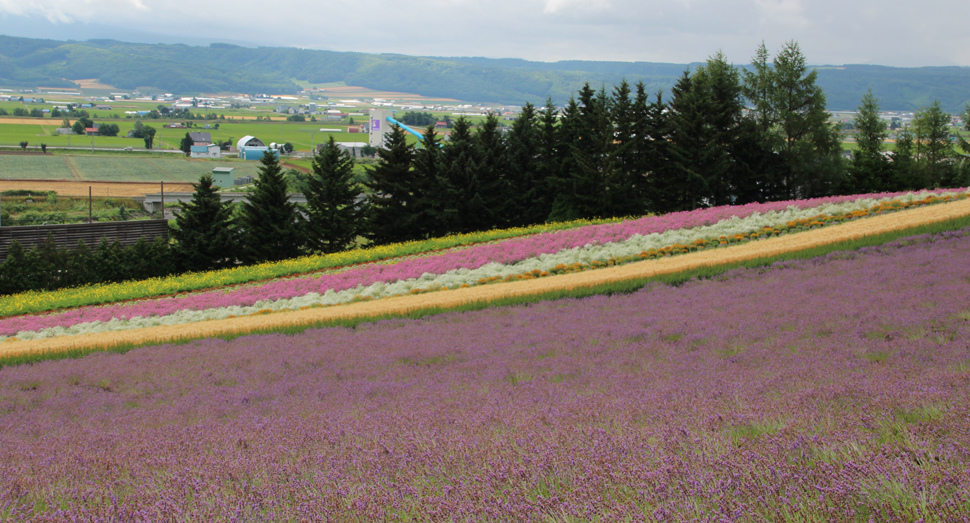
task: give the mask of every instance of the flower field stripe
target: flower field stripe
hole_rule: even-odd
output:
[[[557,273],[607,265],[689,249],[706,239],[734,237],[746,239],[759,233],[786,231],[797,225],[821,225],[830,221],[829,216],[813,214],[820,209],[855,217],[908,205],[933,203],[935,198],[905,202],[897,200],[876,202],[874,207],[866,207],[874,201],[866,199],[805,209],[792,208],[739,218],[735,217],[710,225],[684,230],[669,230],[644,236],[635,233],[626,240],[612,243],[584,245],[525,259],[521,253],[511,258],[519,261],[509,264],[489,262],[499,256],[505,256],[510,246],[478,246],[467,249],[491,250],[495,255],[465,257],[465,253],[454,252],[397,262],[395,267],[355,267],[338,274],[323,275],[304,281],[312,287],[294,288],[299,282],[274,282],[261,287],[130,304],[80,309],[50,315],[17,317],[0,320],[0,342],[10,335],[27,340],[57,336],[104,332],[223,319],[252,314],[349,303],[354,301],[425,292],[445,287],[454,288],[513,278],[525,279]],[[533,246],[525,244],[529,254],[537,254]],[[574,245],[578,241],[572,238],[565,245]]]
[[[705,250],[679,256],[634,263],[597,270],[497,285],[490,285],[356,303],[340,306],[199,322],[187,325],[169,326],[36,340],[9,340],[0,345],[0,358],[42,353],[56,354],[91,348],[106,349],[117,346],[127,346],[242,334],[313,325],[328,321],[359,318],[381,318],[430,309],[445,311],[476,303],[487,304],[509,298],[535,296],[578,288],[591,288],[618,282],[633,281],[705,267],[733,264],[847,241],[970,216],[970,198],[953,202],[909,209],[794,234],[790,234],[713,250]]]
[[[545,248],[558,250],[568,245],[577,246],[590,242],[597,243],[613,242],[628,238],[632,235],[713,224],[730,217],[746,217],[753,214],[784,210],[792,206],[803,209],[863,200],[876,201],[898,198],[905,199],[919,198],[923,195],[966,192],[965,189],[922,191],[917,194],[902,192],[843,196],[709,208],[634,219],[582,220],[520,228],[479,232],[453,236],[287,260],[271,263],[132,282],[104,284],[47,292],[29,292],[0,298],[0,317],[68,308],[125,301],[269,280],[333,268],[446,249],[464,245],[502,240],[510,241],[506,250],[513,253],[523,243],[538,245],[553,242]],[[531,238],[516,243],[517,237],[535,235]],[[496,260],[505,263],[512,260]]]
[[[255,265],[129,282],[99,284],[47,292],[31,291],[14,295],[0,297],[0,318],[13,315],[40,312],[64,308],[107,303],[181,293],[288,277],[322,270],[445,250],[458,247],[586,226],[619,222],[622,218],[615,219],[581,220],[477,232],[418,241],[392,244],[331,254],[311,256]]]

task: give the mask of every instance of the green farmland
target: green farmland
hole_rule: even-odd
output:
[[[118,155],[78,155],[74,154],[54,155],[4,155],[0,156],[0,179],[70,180],[128,182],[134,181],[147,182],[167,181],[180,182],[197,182],[200,176],[216,167],[234,167],[236,176],[255,176],[259,162],[234,160],[194,160],[177,157],[170,158]]]
[[[321,132],[321,128],[346,130],[347,122],[266,122],[244,121],[218,121],[219,129],[206,129],[198,128],[183,128],[179,129],[163,128],[167,121],[139,120],[146,124],[156,128],[155,147],[169,150],[177,149],[180,141],[187,132],[208,132],[214,141],[237,141],[245,135],[255,136],[268,144],[273,142],[280,143],[290,142],[296,150],[311,151],[311,141],[314,145],[324,142],[332,135],[337,142],[367,142],[367,133]],[[16,146],[22,141],[27,141],[30,147],[36,147],[43,143],[50,147],[132,148],[136,150],[144,150],[144,140],[124,137],[134,126],[134,119],[95,119],[99,123],[116,123],[120,128],[119,136],[113,137],[74,135],[57,135],[57,125],[40,125],[12,123],[4,123],[0,118],[0,145]],[[367,117],[356,117],[355,121],[365,122]],[[44,123],[50,123],[50,119],[46,119]]]

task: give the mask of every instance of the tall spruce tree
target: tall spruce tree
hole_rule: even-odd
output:
[[[445,236],[452,226],[452,221],[458,216],[454,194],[454,189],[450,186],[443,161],[441,142],[432,123],[424,130],[421,147],[415,151],[411,190],[415,197],[417,218],[415,225],[420,238]]]
[[[371,180],[364,184],[373,192],[368,196],[371,212],[370,225],[366,237],[378,245],[417,239],[421,237],[418,221],[419,204],[414,189],[415,181],[413,166],[415,150],[413,145],[408,145],[405,132],[399,126],[393,126],[386,138],[385,147],[377,150],[378,162],[376,166],[367,170]]]
[[[557,175],[560,171],[562,163],[561,157],[559,152],[562,147],[560,139],[561,129],[558,123],[559,110],[548,97],[545,105],[539,116],[536,170],[536,186],[545,193],[545,197],[537,202],[537,206],[530,215],[531,219],[522,221],[533,223],[540,223],[550,219],[554,203],[559,197],[560,186],[557,182]]]
[[[645,143],[636,137],[638,120],[644,116],[640,111],[645,109],[647,104],[645,91],[642,98],[631,99],[631,91],[629,83],[624,79],[620,84],[614,87],[608,108],[609,117],[613,124],[613,142],[609,149],[610,162],[615,166],[606,182],[609,201],[610,213],[616,216],[639,215],[646,211],[645,196],[643,192],[645,180],[637,147]],[[637,102],[644,104],[641,108],[636,106]]]
[[[558,177],[560,191],[553,209],[553,219],[558,220],[612,216],[611,197],[608,188],[616,170],[616,159],[613,154],[614,129],[610,117],[607,97],[604,90],[594,91],[587,82],[580,90],[578,101],[570,100],[559,123],[562,127],[563,167]]]
[[[862,99],[854,122],[856,131],[855,135],[857,148],[853,153],[853,160],[849,172],[850,182],[849,191],[859,193],[872,193],[876,192],[894,190],[893,183],[892,165],[883,153],[883,144],[888,136],[888,125],[879,117],[879,104],[870,87]]]
[[[495,220],[493,210],[486,205],[479,177],[480,165],[471,130],[470,122],[463,116],[454,122],[449,141],[444,144],[442,155],[443,168],[448,182],[438,190],[445,190],[456,213],[450,220],[450,231],[458,233],[490,229]]]
[[[773,61],[772,111],[776,118],[777,125],[773,128],[781,143],[778,152],[782,155],[785,165],[781,178],[783,197],[787,199],[818,196],[830,194],[843,183],[840,137],[837,128],[829,123],[824,92],[816,83],[817,71],[808,72],[805,58],[796,42],[790,41],[785,44]]]
[[[541,132],[539,114],[531,103],[527,102],[511,127],[507,141],[505,165],[507,169],[510,197],[503,224],[509,226],[521,226],[545,222],[552,204],[543,174],[541,152]]]
[[[664,101],[662,92],[657,91],[651,103],[642,83],[637,84],[636,109],[636,147],[639,170],[644,173],[645,183],[641,191],[647,210],[660,211],[662,199],[660,192],[665,182],[665,170],[670,164],[670,143],[668,139],[670,134],[670,114]]]
[[[555,161],[555,169],[551,174],[550,181],[554,185],[556,196],[553,203],[548,220],[552,222],[566,221],[583,218],[575,200],[576,188],[574,182],[574,178],[579,176],[579,169],[576,157],[573,152],[574,145],[581,139],[582,131],[580,124],[580,105],[575,98],[571,98],[559,113],[558,125],[556,129]]]
[[[709,137],[707,133],[701,93],[695,91],[694,81],[689,72],[685,71],[672,89],[672,98],[669,104],[668,137],[668,162],[655,173],[655,188],[657,195],[655,203],[656,210],[660,212],[670,212],[696,208],[700,205],[708,189],[705,169],[709,162],[707,158],[708,151],[704,146]]]
[[[307,200],[307,210],[306,235],[308,248],[313,251],[327,253],[339,252],[348,249],[365,230],[366,211],[361,200],[362,192],[355,182],[353,172],[354,160],[349,153],[342,152],[331,135],[328,142],[315,153],[312,162],[312,174],[306,179],[304,193]]]
[[[744,125],[743,89],[738,71],[727,60],[723,53],[719,52],[709,58],[706,63],[698,68],[694,74],[695,94],[700,103],[701,114],[705,122],[703,130],[706,136],[701,146],[706,150],[701,156],[706,188],[703,205],[715,206],[733,204],[737,197],[736,188],[747,183],[746,178],[751,175],[750,170],[737,161],[736,155],[742,133],[754,131]]]
[[[484,216],[476,228],[482,227],[486,229],[506,223],[506,217],[508,213],[508,205],[511,198],[507,171],[509,167],[505,161],[507,157],[506,144],[499,129],[499,119],[497,114],[492,112],[480,123],[473,136],[473,142],[478,165],[478,174],[479,192],[481,199],[481,205],[489,209],[489,216]]]
[[[238,220],[242,246],[241,258],[247,263],[258,263],[268,261],[278,261],[299,256],[304,252],[305,240],[303,218],[295,204],[289,201],[287,190],[288,185],[277,157],[272,151],[267,150],[261,158],[258,177],[254,182],[254,191],[250,193],[248,199],[241,204],[241,212]]]
[[[175,216],[176,225],[171,231],[171,235],[174,240],[173,253],[179,272],[192,271],[196,272],[229,267],[235,265],[238,244],[233,221],[233,205],[229,202],[223,202],[215,187],[212,175],[207,173],[201,176],[199,183],[193,184],[194,192],[190,202],[179,202],[181,212]]]
[[[921,108],[915,115],[913,122],[913,132],[917,167],[925,181],[926,187],[936,187],[952,185],[954,173],[954,164],[948,160],[954,155],[953,145],[949,137],[950,116],[942,111],[942,106],[938,100],[934,100],[933,104],[928,107]]]
[[[776,122],[774,99],[775,78],[769,53],[763,41],[756,51],[751,64],[753,71],[747,69],[743,74],[744,78],[743,91],[744,96],[749,100],[753,110],[753,116],[763,135],[767,136],[772,129]]]

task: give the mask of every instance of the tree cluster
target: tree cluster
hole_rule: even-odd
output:
[[[123,247],[118,241],[110,242],[104,238],[96,248],[92,249],[80,241],[74,249],[58,248],[50,235],[41,246],[25,251],[15,239],[9,248],[6,259],[0,266],[0,294],[10,294],[32,290],[50,290],[99,283],[143,279],[168,275],[174,271],[173,259],[168,244],[161,237],[150,243],[142,237],[133,246]]]
[[[275,155],[269,151],[264,154],[253,189],[245,202],[234,204],[222,201],[210,175],[204,175],[196,187],[191,202],[180,204],[181,209],[172,232],[177,269],[183,271],[201,271],[231,266],[241,263],[248,264],[282,260],[313,252],[335,252],[352,246],[360,232],[363,209],[359,206],[360,191],[351,181],[353,177],[353,159],[341,151],[332,139],[313,156],[313,173],[301,180],[308,205],[303,210],[289,200],[288,181]]]
[[[420,126],[422,127],[430,125],[434,125],[437,121],[437,117],[428,112],[419,112],[409,111],[399,117],[399,121],[406,125],[413,126]]]
[[[950,129],[951,116],[943,112],[939,100],[917,111],[910,126],[895,131],[895,147],[891,152],[887,150],[886,142],[890,136],[889,125],[879,117],[879,103],[870,90],[861,101],[854,124],[856,147],[850,168],[847,192],[865,193],[887,191],[917,190],[927,188],[965,186],[970,183],[970,162],[958,153],[955,145],[970,155],[970,146],[960,134],[952,135]],[[970,131],[970,104],[967,104],[964,115],[965,130]]]

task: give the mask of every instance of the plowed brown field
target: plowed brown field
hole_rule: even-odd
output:
[[[551,291],[593,287],[601,284],[638,279],[703,267],[733,263],[821,246],[970,215],[970,199],[913,209],[853,221],[814,230],[784,235],[738,245],[591,271],[529,280],[378,300],[331,307],[199,322],[192,324],[161,326],[135,330],[61,337],[32,341],[7,341],[0,345],[0,356],[37,352],[62,352],[85,347],[108,347],[131,344],[160,343],[183,339],[194,339],[291,326],[307,325],[322,321],[353,318],[373,318],[431,308],[448,309],[471,303],[486,303],[503,298],[534,295]]]
[[[0,180],[0,191],[17,190],[56,191],[59,196],[88,196],[89,186],[94,196],[128,197],[139,196],[160,191],[160,184],[149,182],[110,182],[88,181],[50,180]],[[165,190],[174,192],[178,191],[189,192],[194,191],[191,183],[165,183]]]

